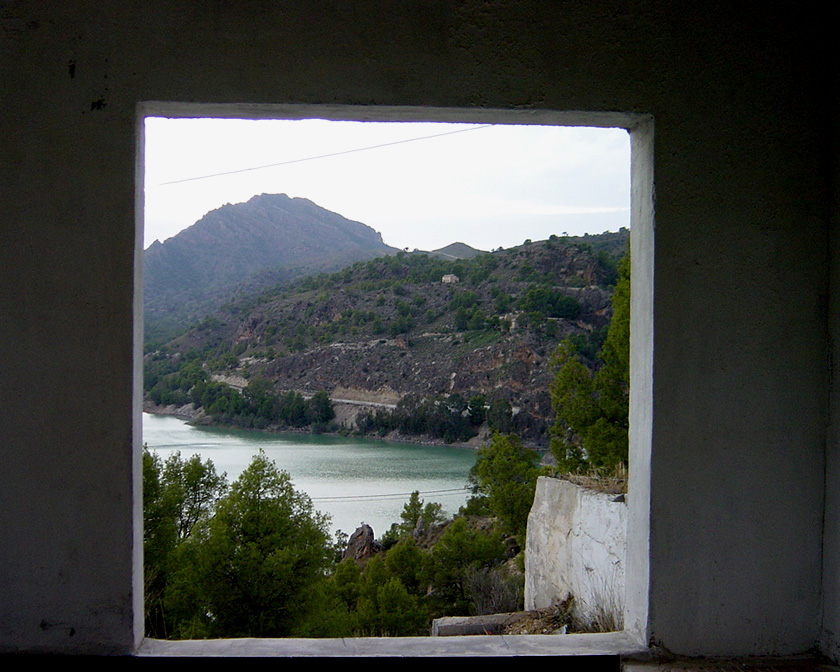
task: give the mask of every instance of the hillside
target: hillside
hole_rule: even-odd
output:
[[[193,225],[163,243],[156,241],[144,253],[145,318],[147,341],[167,339],[203,317],[236,292],[250,292],[315,272],[335,270],[357,261],[397,251],[383,243],[381,235],[369,227],[324,209],[305,199],[290,198],[284,194],[261,194],[244,203],[225,205],[208,213]]]
[[[438,412],[443,405],[461,417],[495,410],[509,417],[491,422],[482,416],[483,426],[515,432],[534,445],[547,446],[547,428],[551,421],[548,359],[561,338],[572,337],[582,353],[595,356],[611,316],[610,300],[618,260],[627,247],[628,231],[619,232],[576,239],[556,238],[452,261],[421,252],[407,253],[360,262],[332,274],[321,274],[299,281],[295,287],[268,291],[231,303],[148,358],[147,370],[158,372],[146,381],[156,403],[175,403],[165,377],[174,359],[198,361],[208,378],[245,386],[256,381],[280,395],[292,391],[308,398],[323,390],[346,406],[339,418],[349,429],[381,432],[406,429],[409,417]],[[442,282],[449,273],[459,279],[455,283]],[[180,401],[198,400],[180,394]]]

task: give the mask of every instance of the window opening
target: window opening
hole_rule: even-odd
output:
[[[339,122],[319,119],[293,120],[173,119],[145,118],[146,408],[159,414],[179,410],[229,427],[206,430],[202,446],[194,447],[182,429],[147,428],[144,438],[160,457],[157,474],[165,479],[165,459],[180,450],[180,479],[188,478],[186,457],[195,452],[235,480],[258,449],[285,470],[290,453],[277,453],[267,432],[255,438],[250,449],[221,450],[235,426],[262,430],[298,424],[322,433],[314,442],[342,441],[334,433],[388,434],[398,422],[406,439],[408,421],[452,405],[437,415],[442,443],[492,443],[488,430],[525,434],[525,444],[548,449],[548,432],[545,388],[539,401],[512,396],[513,387],[526,388],[535,364],[510,351],[505,366],[523,366],[524,376],[508,378],[501,394],[475,393],[486,380],[475,382],[476,371],[464,367],[449,373],[448,388],[439,385],[437,368],[425,382],[432,394],[413,393],[414,407],[398,416],[399,384],[369,386],[375,364],[407,378],[424,378],[422,357],[411,357],[438,340],[452,351],[490,351],[512,332],[534,332],[524,356],[547,362],[559,341],[573,342],[585,361],[595,357],[609,304],[595,289],[614,285],[618,278],[616,245],[629,244],[629,141],[623,129],[475,124]],[[189,278],[218,263],[210,257],[190,266],[202,247],[234,227],[240,240],[254,233],[255,222],[279,208],[281,220],[298,218],[298,205],[323,220],[333,213],[372,228],[391,249],[367,250],[355,267],[333,258],[279,273],[269,266],[247,272],[207,291],[208,279]],[[312,497],[314,509],[331,511],[340,503],[392,503],[382,511],[353,512],[359,523],[340,523],[345,534],[368,518],[398,523],[411,506],[434,518],[436,502],[451,516],[468,496],[457,488],[410,488],[383,477],[373,493],[363,476],[356,489],[334,494],[335,482],[318,485],[297,477],[291,468],[294,487]],[[180,250],[168,239],[200,219],[205,225],[191,228],[194,240]],[[331,349],[340,366],[329,369],[311,353]],[[223,163],[216,160],[234,149],[260,150]],[[314,388],[314,366],[327,369],[324,390]],[[337,384],[334,378],[343,367],[358,385]],[[322,392],[327,392],[344,416],[333,418]],[[188,526],[201,514],[195,506],[179,519]],[[171,319],[167,302],[181,306],[181,322]],[[212,635],[196,624],[179,636]],[[374,363],[369,355],[378,345],[389,352]],[[594,187],[590,196],[575,178],[584,175]],[[291,372],[276,363],[284,358],[298,362]],[[309,434],[300,436],[299,456],[306,451]],[[290,313],[298,315],[294,330],[285,329]],[[298,404],[299,424],[284,401]],[[383,525],[373,534],[392,544]],[[464,430],[443,425],[459,417]],[[259,409],[259,403],[279,405],[280,410]],[[177,337],[189,320],[198,325]],[[362,350],[350,366],[340,363]],[[606,172],[613,185],[597,183]],[[488,377],[487,366],[478,365],[478,374]],[[293,390],[295,375],[305,390]],[[556,157],[572,158],[558,168]],[[417,430],[428,439],[429,425]],[[368,235],[356,225],[353,235]]]

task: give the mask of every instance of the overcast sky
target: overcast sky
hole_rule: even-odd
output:
[[[483,250],[519,245],[527,238],[540,241],[550,235],[599,233],[630,225],[630,154],[628,133],[622,129],[427,123],[382,123],[362,122],[147,118],[146,123],[145,248],[157,239],[163,241],[196,222],[206,213],[227,203],[243,202],[260,193],[280,193],[308,199],[322,207],[368,225],[381,233],[385,243],[399,248],[436,249],[458,240]]]

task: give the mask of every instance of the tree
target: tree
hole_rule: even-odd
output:
[[[288,391],[282,399],[282,403],[280,413],[280,418],[286,424],[293,427],[302,427],[307,424],[307,411],[306,402],[300,393],[293,391]]]
[[[597,369],[594,373],[583,363],[573,342],[567,339],[558,346],[551,363],[555,376],[550,386],[552,405],[555,412],[555,422],[551,430],[551,449],[562,469],[573,472],[590,468],[612,470],[620,464],[626,464],[628,453],[630,326],[630,257],[627,253],[619,264],[617,284],[612,299],[613,314],[604,343],[600,350]]]
[[[333,637],[366,636],[408,636],[422,634],[428,630],[429,614],[422,603],[424,595],[420,581],[424,556],[410,541],[403,541],[385,559],[379,554],[369,560],[363,570],[351,559],[343,560],[325,584],[324,597],[330,613],[321,613],[309,622],[318,622],[318,628],[309,631],[318,633],[329,632]],[[410,582],[410,588],[405,584],[406,579]]]
[[[424,575],[425,563],[425,553],[418,548],[413,536],[404,536],[395,546],[389,549],[385,557],[386,567],[391,575],[399,579],[409,592],[416,595],[422,595],[425,591]]]
[[[269,423],[277,423],[280,417],[281,404],[279,399],[274,390],[273,384],[269,379],[258,377],[251,380],[245,388],[242,394],[248,405],[251,413]]]
[[[323,390],[315,393],[309,400],[307,404],[307,415],[310,423],[324,426],[331,422],[335,417],[335,413],[329,395]]]
[[[454,325],[456,330],[460,331],[464,331],[468,329],[470,314],[465,307],[461,306],[456,309],[454,320]]]
[[[419,491],[413,491],[408,502],[404,506],[403,510],[400,515],[402,522],[401,529],[406,533],[410,533],[416,529],[418,522],[422,519],[424,525],[428,527],[442,521],[443,519],[441,504],[433,502],[426,503],[420,499]]]
[[[501,398],[496,398],[491,401],[487,415],[487,420],[490,428],[503,434],[511,433],[513,427],[513,417],[512,408],[510,402]]]
[[[381,542],[385,550],[389,549],[406,536],[411,535],[418,526],[418,522],[422,520],[423,527],[427,529],[436,524],[442,522],[444,517],[441,504],[433,502],[426,503],[420,499],[420,491],[412,491],[409,500],[404,506],[400,516],[402,523],[393,523],[388,531],[383,534]]]
[[[577,318],[582,310],[580,303],[572,297],[564,294],[557,290],[542,286],[532,286],[518,302],[518,307],[527,313],[536,313],[544,316],[571,319]]]
[[[215,514],[202,529],[183,544],[180,560],[184,563],[171,591],[173,609],[181,614],[183,622],[200,624],[199,631],[215,637],[282,637],[292,634],[297,623],[303,620],[315,592],[312,588],[322,580],[334,557],[328,529],[328,518],[314,510],[308,496],[294,490],[288,473],[280,470],[261,451],[231,487],[229,493],[219,502]]]
[[[476,463],[471,470],[469,478],[475,492],[483,496],[489,510],[500,520],[503,530],[517,537],[520,542],[524,540],[528,516],[533,502],[539,468],[539,456],[535,451],[523,446],[520,438],[514,434],[504,435],[495,432],[490,443],[482,447],[478,452]]]
[[[164,637],[174,626],[165,618],[164,597],[173,569],[178,548],[200,524],[209,519],[219,498],[223,495],[226,487],[225,475],[217,475],[213,464],[209,459],[203,462],[197,454],[185,460],[176,452],[164,461],[144,446],[143,457],[144,529],[144,557],[146,629],[149,636]]]
[[[468,414],[470,423],[474,426],[479,426],[485,421],[487,414],[485,407],[486,401],[486,397],[482,393],[474,396],[469,400],[468,407]]]
[[[397,576],[392,575],[381,556],[377,554],[366,565],[359,584],[359,598],[356,604],[356,615],[360,634],[370,636],[408,636],[422,634],[428,627],[428,616],[418,596],[410,593]]]
[[[369,604],[376,609],[375,614],[369,621],[366,629],[374,636],[406,636],[417,635],[426,630],[428,623],[428,617],[417,596],[411,594],[397,577],[392,577],[376,588],[375,595]],[[369,608],[368,613],[373,610]]]
[[[469,319],[467,326],[467,329],[472,330],[480,330],[485,327],[486,319],[484,313],[480,308],[476,308]]]
[[[448,526],[438,542],[432,548],[428,571],[433,593],[441,604],[441,608],[444,612],[452,614],[463,614],[469,612],[470,598],[468,583],[471,572],[479,568],[498,566],[504,559],[504,543],[499,532],[482,530],[469,526],[465,517],[458,517]]]
[[[582,432],[596,421],[600,413],[594,393],[594,384],[591,372],[587,366],[578,358],[575,346],[567,340],[559,345],[552,358],[551,365],[555,376],[549,387],[555,418],[555,422],[551,429],[551,450],[562,470],[569,472],[577,472],[583,470],[587,464],[586,454],[580,442],[566,437],[565,429]]]
[[[181,456],[180,451],[176,451],[163,464],[161,497],[165,506],[173,517],[178,541],[182,541],[190,536],[197,524],[211,515],[215,505],[226,489],[226,474],[217,475],[213,463],[208,459],[202,462],[200,455],[194,455],[185,460]]]
[[[143,467],[144,553],[144,579],[145,627],[147,636],[162,637],[166,634],[162,614],[162,598],[167,578],[167,561],[176,544],[176,527],[173,517],[168,513],[162,499],[162,461],[156,453],[152,453],[144,446],[142,456]]]

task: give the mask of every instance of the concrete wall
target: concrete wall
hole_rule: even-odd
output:
[[[829,286],[829,189],[837,115],[828,113],[827,7],[800,13],[791,3],[763,3],[754,10],[735,3],[478,1],[395,2],[148,0],[54,2],[15,0],[0,5],[0,409],[0,444],[3,454],[0,488],[0,649],[131,652],[141,636],[139,445],[140,264],[142,173],[138,163],[138,109],[186,114],[341,116],[511,121],[498,110],[518,112],[517,119],[630,124],[628,115],[648,115],[653,121],[633,135],[637,163],[635,184],[632,429],[628,509],[628,628],[640,637],[686,654],[766,654],[808,651],[826,633],[840,631],[836,574],[822,571],[823,520],[836,521],[836,439],[829,442],[831,487],[825,491],[826,430],[829,418],[828,318],[835,336],[837,279]],[[832,529],[826,564],[836,564],[838,541]],[[655,188],[655,230],[650,217]]]
[[[835,96],[840,87],[840,71],[835,67],[833,71],[832,96],[829,102],[831,121],[831,130],[827,137],[827,149],[835,150],[825,159],[830,169],[828,185],[832,206],[832,217],[829,243],[831,252],[829,308],[829,318],[828,325],[831,348],[829,358],[830,393],[830,420],[826,445],[824,542],[823,551],[823,628],[820,640],[820,647],[835,659],[840,658],[840,396],[837,383],[840,378],[840,222],[838,216],[840,201],[840,158],[836,151],[839,142],[840,100]]]
[[[622,622],[625,603],[625,567],[627,536],[627,507],[623,496],[610,495],[586,489],[564,480],[539,477],[534,502],[528,520],[525,563],[525,610],[546,609],[571,595],[583,617],[600,613],[612,613],[617,622]]]

